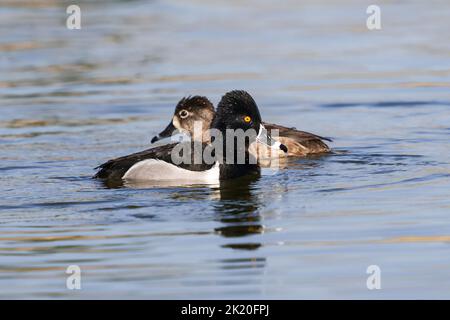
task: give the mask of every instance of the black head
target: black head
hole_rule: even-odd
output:
[[[235,90],[225,94],[222,98],[218,105],[215,118],[211,126],[222,131],[226,129],[242,129],[244,130],[253,129],[258,133],[262,122],[260,113],[255,101],[246,91]]]
[[[254,138],[264,144],[275,149],[280,149],[286,153],[288,151],[286,146],[271,137],[271,136],[263,126],[261,117],[257,104],[247,91],[235,90],[225,94],[219,103],[216,111],[216,115],[212,124],[211,127],[217,129],[223,133],[228,129],[234,130],[239,129],[246,131],[250,129],[254,130],[255,134]]]
[[[190,97],[181,98],[176,107],[172,120],[166,128],[151,140],[152,143],[164,138],[170,137],[177,129],[190,135],[193,135],[194,126],[195,122],[200,121],[202,124],[203,130],[208,130],[215,113],[213,104],[204,96],[196,96]]]

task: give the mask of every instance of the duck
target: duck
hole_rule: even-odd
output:
[[[194,183],[214,183],[247,175],[260,175],[260,167],[257,160],[249,151],[250,145],[257,140],[262,141],[270,148],[284,152],[288,152],[288,147],[273,139],[264,127],[257,104],[247,91],[234,90],[225,94],[220,101],[210,123],[210,138],[206,141],[194,140],[168,144],[155,147],[139,152],[110,160],[97,167],[98,171],[93,178],[108,180],[137,181],[176,181]],[[255,132],[247,137],[241,145],[235,143],[235,137],[227,134],[229,130],[248,132]],[[235,160],[239,151],[244,155],[241,162]],[[194,99],[189,99],[184,102],[201,101]],[[206,108],[211,108],[204,99]],[[185,107],[184,111],[189,112],[190,108]],[[173,125],[178,125],[176,121],[172,121]],[[231,145],[231,152],[227,152]],[[211,155],[208,159],[205,154]]]
[[[177,104],[171,121],[165,129],[151,139],[151,143],[153,144],[162,139],[170,137],[178,131],[185,134],[193,139],[205,142],[209,142],[209,128],[214,118],[215,112],[214,106],[207,97],[197,95],[182,98]],[[281,150],[276,156],[283,157],[302,157],[310,155],[324,154],[332,152],[330,148],[324,141],[332,142],[331,139],[308,132],[297,130],[296,128],[283,126],[262,121],[262,125],[269,131],[278,130],[278,136],[274,138],[287,147],[288,150],[287,154]],[[258,143],[251,146],[250,153],[257,153],[260,160],[276,154],[264,144]],[[195,130],[196,122],[202,130],[199,132]]]

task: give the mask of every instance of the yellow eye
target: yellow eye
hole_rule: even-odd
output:
[[[251,121],[251,117],[247,116],[245,116],[244,119],[245,122],[248,123]]]

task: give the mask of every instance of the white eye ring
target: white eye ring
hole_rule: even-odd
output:
[[[189,114],[188,111],[184,110],[181,110],[179,113],[179,115],[182,119],[187,118]]]

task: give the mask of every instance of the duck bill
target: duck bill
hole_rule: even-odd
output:
[[[162,139],[166,138],[171,137],[176,130],[177,130],[175,126],[173,125],[173,121],[171,121],[167,127],[157,135],[152,138],[151,143],[154,143]]]
[[[287,154],[288,150],[286,146],[275,139],[271,136],[265,127],[261,124],[260,127],[257,138],[256,139],[259,143],[263,144],[273,149],[277,150],[281,150]]]

